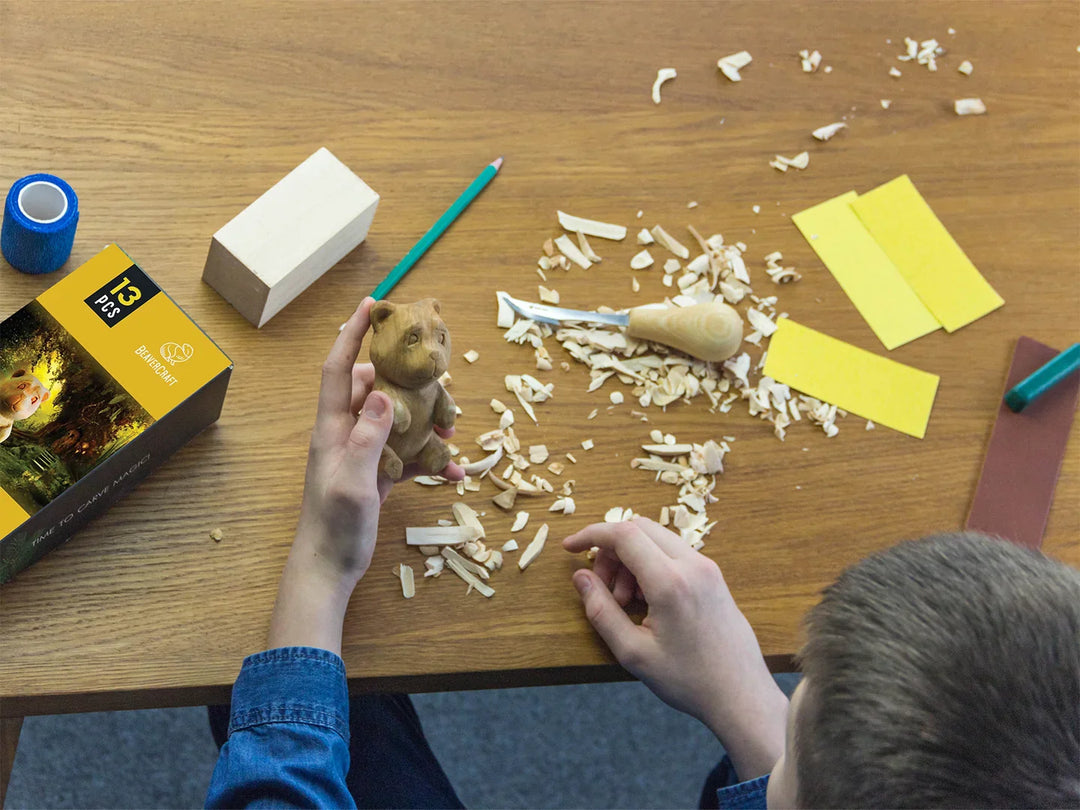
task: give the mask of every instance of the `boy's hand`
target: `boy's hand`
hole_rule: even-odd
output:
[[[270,646],[310,645],[338,651],[340,647],[341,623],[352,590],[369,566],[375,546],[381,502],[387,497],[393,482],[378,472],[381,454],[394,420],[391,400],[385,393],[372,391],[375,371],[370,364],[355,364],[370,322],[369,315],[373,300],[367,297],[341,330],[323,366],[318,408],[310,446],[301,511],[296,535],[279,588],[270,630]],[[441,473],[452,480],[460,480],[465,473],[453,462]],[[416,475],[416,466],[406,467],[405,476]],[[452,431],[438,431],[446,439]]]
[[[717,564],[689,547],[683,539],[650,520],[637,518],[630,522],[594,524],[563,540],[563,547],[575,553],[599,546],[594,570],[575,570],[572,580],[583,601],[587,618],[622,665],[670,705],[699,719],[716,734],[731,756],[740,779],[746,780],[769,772],[783,752],[787,701],[768,671],[752,628],[736,606]],[[648,614],[639,626],[623,610],[636,594],[648,604]]]

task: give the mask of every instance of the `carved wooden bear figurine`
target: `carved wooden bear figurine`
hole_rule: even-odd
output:
[[[450,352],[450,338],[445,324],[439,316],[440,306],[438,300],[427,298],[412,304],[398,305],[385,301],[376,302],[369,313],[374,334],[370,346],[370,358],[375,370],[374,389],[386,393],[393,403],[393,425],[380,461],[380,470],[396,481],[402,477],[404,466],[416,461],[424,474],[439,473],[451,460],[449,448],[433,430],[434,424],[444,429],[454,426],[456,411],[454,402],[438,380],[448,367]]]
[[[14,422],[27,418],[35,413],[42,403],[48,400],[50,393],[38,379],[26,369],[19,369],[14,372],[11,377],[0,381],[0,444],[9,437]]]

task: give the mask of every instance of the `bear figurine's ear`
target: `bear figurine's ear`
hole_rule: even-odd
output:
[[[383,323],[394,311],[396,307],[393,303],[383,300],[375,303],[370,310],[370,322],[374,331],[378,332]]]
[[[436,314],[441,314],[441,306],[440,302],[436,299],[432,298],[428,298],[421,300],[421,304],[431,308]]]
[[[17,369],[12,375],[13,378],[22,377],[28,373],[27,369]]]

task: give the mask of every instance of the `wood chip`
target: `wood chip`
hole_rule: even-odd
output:
[[[676,240],[659,225],[655,225],[651,230],[652,235],[656,241],[675,255],[684,260],[689,258],[689,249]]]
[[[493,503],[505,511],[510,511],[514,505],[518,491],[515,486],[503,491],[491,499]]]
[[[411,599],[415,594],[415,587],[414,572],[411,566],[404,564],[399,565],[398,575],[400,579],[404,598]]]
[[[496,291],[497,301],[497,327],[505,329],[512,327],[516,319],[516,314],[512,307],[504,300],[508,294],[502,291]]]
[[[587,439],[581,442],[582,448],[587,451],[593,449],[594,443],[592,439]]]
[[[901,71],[894,66],[889,69],[889,75],[895,78],[899,78],[902,74]]]
[[[556,305],[560,303],[560,294],[555,290],[550,289],[541,285],[538,285],[538,294],[541,301],[545,303]]]
[[[624,397],[622,393],[618,391],[613,391],[609,394],[609,398],[613,405],[617,405],[622,404],[624,400]]]
[[[682,269],[680,262],[676,259],[672,258],[665,261],[663,268],[665,273],[675,273]],[[700,272],[699,270],[694,272]]]
[[[563,255],[568,259],[583,269],[588,269],[593,265],[567,235],[561,235],[555,239],[555,244]]]
[[[643,228],[638,232],[636,240],[639,245],[647,245],[654,244],[655,241],[650,233],[647,229]]]
[[[630,263],[631,268],[635,270],[641,270],[651,266],[655,261],[647,249],[644,249],[631,258]]]
[[[662,443],[656,444],[642,445],[642,449],[646,452],[656,455],[665,456],[678,456],[690,454],[694,445],[673,443],[673,444]]]
[[[538,530],[532,541],[526,547],[518,561],[518,566],[520,570],[524,570],[537,558],[544,548],[549,531],[548,524],[544,523]]]
[[[467,475],[472,476],[479,476],[493,468],[499,462],[503,455],[503,449],[500,444],[494,451],[484,458],[476,462],[466,463],[461,465]]]
[[[215,543],[221,542],[224,536],[223,531],[219,528],[215,528],[209,532],[209,535]]]
[[[652,99],[655,104],[659,105],[661,102],[661,87],[665,82],[677,77],[677,71],[673,68],[662,68],[658,70],[657,75],[652,87]]]
[[[440,576],[445,566],[445,559],[440,555],[436,556],[430,556],[426,558],[424,562],[425,569],[424,577],[436,577]]]
[[[626,227],[594,220],[586,219],[570,215],[562,211],[557,211],[559,222],[564,229],[571,232],[583,233],[587,235],[615,241],[619,241],[625,238],[627,231]]]
[[[986,114],[987,108],[980,98],[966,98],[964,99],[959,99],[954,102],[954,108],[957,115],[977,115]]]
[[[495,590],[482,581],[474,574],[463,566],[462,562],[469,562],[459,557],[460,561],[449,558],[446,559],[446,565],[465,582],[470,586],[469,591],[475,589],[487,598],[493,597]],[[486,575],[486,569],[483,569]]]
[[[517,541],[512,538],[506,542],[502,545],[501,550],[506,553],[517,551],[519,547]]]
[[[457,563],[465,570],[475,575],[481,579],[488,579],[490,575],[487,569],[473,561],[468,559],[453,548],[449,547],[443,547],[441,554],[446,559],[449,564]]]
[[[511,532],[517,532],[522,530],[527,525],[529,518],[529,512],[525,511],[518,511],[515,516],[514,522],[511,528]],[[504,550],[507,550],[504,545]]]
[[[410,546],[436,546],[459,545],[469,541],[478,539],[481,535],[474,527],[458,525],[449,527],[436,526],[432,527],[406,527],[406,544]]]
[[[820,141],[827,141],[842,129],[847,127],[846,123],[841,122],[837,122],[815,129],[812,133],[813,137]]]
[[[588,241],[584,232],[577,232],[577,236],[579,247],[582,252],[590,261],[598,263],[602,261],[601,257],[595,253],[595,252]]]
[[[973,70],[973,66],[971,62],[965,59],[958,67],[958,72],[968,76],[972,74]]]
[[[466,361],[471,364],[476,362],[479,357],[479,353],[474,350],[470,350],[465,352],[463,356]]]
[[[478,513],[465,503],[461,502],[456,502],[451,507],[453,515],[459,526],[466,527],[470,527],[476,531],[478,539],[487,536],[483,526],[478,519]]]
[[[721,57],[718,61],[717,66],[731,82],[741,82],[740,70],[752,61],[751,55],[746,51],[741,51],[724,57]]]

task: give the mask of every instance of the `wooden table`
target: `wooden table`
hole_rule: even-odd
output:
[[[453,394],[462,408],[460,444],[496,425],[487,401],[503,396],[502,375],[530,371],[532,352],[505,343],[494,322],[496,287],[535,299],[540,244],[558,233],[555,210],[685,235],[685,224],[746,242],[757,287],[799,320],[882,355],[881,346],[791,222],[790,214],[849,189],[864,191],[906,172],[1007,304],[1004,308],[951,335],[938,331],[890,354],[943,378],[926,439],[921,441],[849,417],[834,440],[802,424],[782,443],[742,408],[714,416],[699,401],[652,412],[648,426],[587,388],[583,366],[545,374],[556,386],[536,428],[518,421],[521,439],[565,453],[591,437],[597,448],[576,454],[577,513],[549,518],[554,539],[597,519],[617,504],[654,516],[673,493],[627,465],[653,426],[691,442],[734,434],[705,552],[719,561],[773,668],[786,668],[800,643],[799,618],[842,567],[898,540],[963,524],[1015,339],[1023,333],[1060,348],[1076,339],[1080,311],[1077,6],[1073,3],[655,3],[419,4],[399,3],[25,4],[0,5],[0,179],[6,185],[32,170],[57,172],[78,190],[82,215],[72,259],[58,275],[33,278],[0,266],[0,315],[7,315],[111,241],[121,244],[231,356],[237,366],[222,418],[77,538],[0,590],[0,716],[224,701],[244,655],[262,648],[276,584],[294,529],[321,364],[342,320],[488,161],[505,154],[503,172],[392,294],[402,302],[433,294],[441,298],[454,340]],[[400,561],[420,562],[403,544],[404,527],[446,518],[455,493],[407,484],[396,489],[385,507],[374,565],[352,601],[343,650],[354,689],[425,690],[600,680],[623,677],[583,617],[568,577],[578,562],[552,544],[526,573],[512,566],[492,577],[497,596],[486,601],[449,577],[420,583],[416,599],[405,602],[391,570]],[[212,233],[319,146],[327,146],[383,196],[368,241],[259,331],[199,279]],[[594,269],[552,276],[566,304],[625,306],[662,298],[658,270],[641,272],[642,292],[631,293],[628,260],[636,245],[593,242],[607,260]],[[1043,548],[1054,556],[1080,564],[1080,455],[1074,430]],[[905,37],[938,38],[948,50],[937,72],[895,60]],[[801,283],[773,289],[759,260],[777,249],[804,274]],[[736,85],[717,72],[716,59],[744,48],[755,58]],[[508,537],[509,519],[492,506],[489,485],[466,501],[487,511],[492,536]],[[809,169],[779,174],[767,162],[808,148]],[[796,53],[819,48],[832,73],[802,74]],[[967,95],[985,99],[987,116],[959,118],[951,102]],[[850,127],[825,145],[810,139],[811,129],[846,118]],[[649,96],[658,67],[678,68],[658,107]],[[976,65],[970,78],[955,71],[962,58]],[[481,354],[475,366],[459,359],[471,347]],[[530,506],[537,524],[549,501]]]

